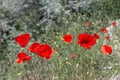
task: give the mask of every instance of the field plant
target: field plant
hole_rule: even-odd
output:
[[[0,80],[108,80],[118,74],[120,70],[120,33],[119,35],[120,29],[120,11],[119,6],[120,0],[105,0],[107,1],[101,0],[30,0],[29,2],[25,3],[25,0],[15,7],[10,2],[9,6],[6,0],[2,3],[0,10],[0,73]],[[15,5],[20,0],[16,0],[16,3],[11,0]],[[24,8],[26,3],[30,8]],[[14,7],[8,7],[12,5]],[[18,8],[17,10],[14,8]]]

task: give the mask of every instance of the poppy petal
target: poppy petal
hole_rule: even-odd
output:
[[[66,34],[62,37],[64,41],[64,42],[69,43],[71,43],[73,38],[71,34]]]
[[[108,45],[103,45],[101,48],[102,53],[104,54],[108,54],[108,55],[112,54],[112,47]]]
[[[94,46],[96,44],[96,40],[97,38],[93,35],[91,35],[87,33],[82,33],[78,35],[78,43],[81,47],[86,48],[90,50],[92,46]]]
[[[41,46],[40,45],[40,44],[36,42],[34,43],[30,46],[29,46],[28,50],[33,53],[35,53],[37,51],[37,47]]]
[[[18,60],[17,58],[16,63],[20,63],[28,61],[33,57],[31,56],[26,56],[28,55],[24,52],[19,52],[21,53],[18,53],[17,57],[18,55]]]
[[[105,33],[108,33],[108,30],[105,28],[101,28],[101,31]]]
[[[37,55],[42,58],[50,59],[53,53],[54,52],[56,51],[52,50],[52,48],[47,44],[41,44],[37,49]]]
[[[18,60],[17,58],[16,63],[21,63],[23,61],[19,59]]]
[[[113,21],[112,24],[113,27],[117,27],[115,26],[117,25],[115,21]]]
[[[85,27],[89,27],[91,24],[91,22],[87,21],[84,23]]]
[[[30,39],[30,34],[26,33],[24,34],[20,34],[22,35],[17,36],[14,38],[15,42],[19,44],[21,47],[25,47],[28,43]]]

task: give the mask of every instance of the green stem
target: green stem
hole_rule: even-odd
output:
[[[27,67],[25,63],[24,62],[24,67],[25,73],[27,80],[29,80],[29,77],[27,73]]]

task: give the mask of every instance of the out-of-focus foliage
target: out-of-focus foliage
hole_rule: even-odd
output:
[[[39,12],[43,12],[43,16],[47,19],[52,19],[57,18],[55,17],[60,15],[62,10],[61,9],[63,8],[60,2],[60,0],[50,0],[44,1],[46,0],[42,0],[38,3],[42,6],[39,10],[41,11]]]
[[[1,0],[0,3],[0,9],[4,9],[3,10],[8,12],[12,15],[14,15],[14,13],[16,13],[20,11],[23,7],[23,4],[25,0]]]

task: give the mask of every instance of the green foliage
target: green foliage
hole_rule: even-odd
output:
[[[109,21],[112,20],[119,19],[120,9],[119,10],[120,4],[119,6],[120,1],[118,0],[105,0],[107,1],[101,0],[78,0],[70,4],[71,0],[62,0],[64,1],[56,0],[35,0],[29,8],[24,10],[19,13],[21,14],[15,13],[20,11],[24,1],[15,7],[15,3],[19,4],[18,3],[17,0],[14,2],[11,0],[10,4],[5,0],[4,4],[0,12],[0,31],[1,29],[0,36],[0,67],[1,75],[0,79],[3,80],[27,80],[31,78],[34,80],[82,80],[96,80],[100,79],[103,80],[103,79],[107,80],[112,76],[119,73],[120,68],[119,67],[119,58],[116,56],[119,56],[119,45],[117,45],[117,47],[114,51],[112,55],[103,55],[100,50],[103,43],[109,44],[113,46],[115,48],[116,44],[120,43],[119,38],[119,31],[120,29],[117,25],[117,27],[114,34],[114,40],[107,43],[105,39],[104,41],[104,34],[99,30],[103,27],[107,27],[110,26]],[[53,55],[51,59],[47,61],[47,60],[37,57],[37,55],[28,52],[27,48],[24,49],[22,48],[14,42],[14,37],[22,33],[29,33],[31,34],[31,38],[30,42],[27,47],[32,43],[32,42],[37,41],[41,43],[47,43],[51,45],[54,50],[58,51]],[[85,32],[92,34],[96,32],[101,36],[100,40],[98,40],[96,45],[93,47],[91,51],[89,51],[80,47],[79,45],[75,45],[74,43],[77,39],[78,34],[80,33],[84,33]],[[30,62],[24,63],[19,65],[14,63],[17,57],[17,53],[21,51],[25,51],[29,54],[33,56],[34,56]],[[65,33],[71,33],[74,37],[74,39],[72,44],[65,44],[61,38]],[[90,27],[85,27],[83,23],[87,21],[91,22],[91,23]],[[77,54],[77,58],[74,59],[70,57],[73,53]],[[84,1],[88,1],[85,4]],[[12,5],[14,7],[8,7]]]
[[[1,2],[0,9],[4,9],[2,10],[9,12],[10,14],[17,13],[22,9],[22,5],[24,1],[25,0],[15,0],[17,1],[11,0],[1,0]]]

